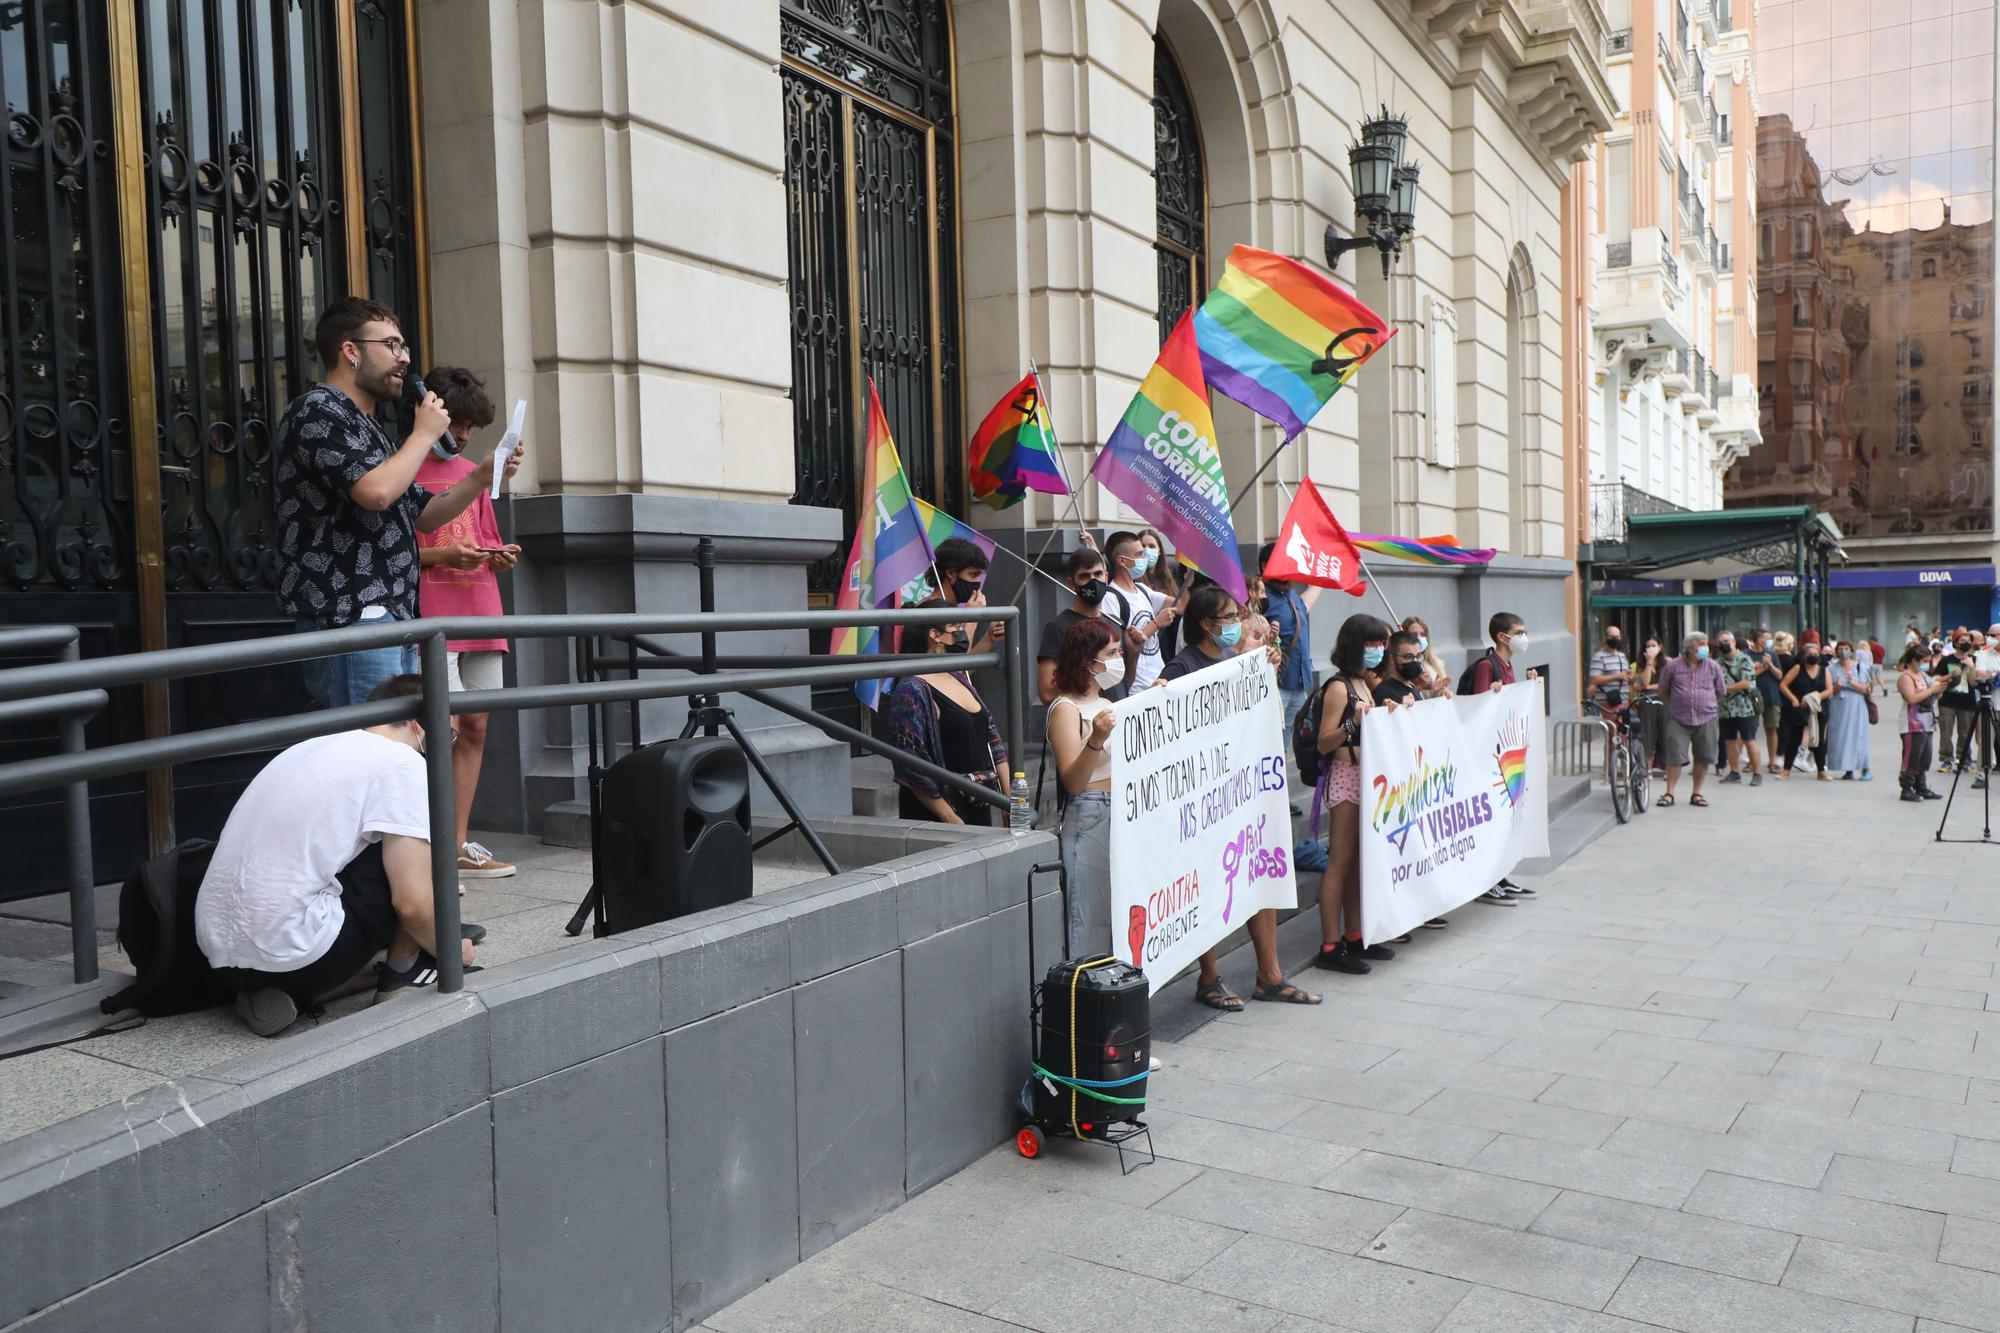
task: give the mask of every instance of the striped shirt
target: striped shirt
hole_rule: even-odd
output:
[[[1620,680],[1594,687],[1594,696],[1609,705],[1622,701],[1629,682],[1621,678],[1630,670],[1629,658],[1619,649],[1600,647],[1593,654],[1590,660],[1588,673],[1590,677],[1618,675]]]

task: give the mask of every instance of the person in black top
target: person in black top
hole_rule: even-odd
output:
[[[446,493],[433,495],[413,479],[451,420],[439,396],[427,392],[417,407],[411,434],[397,447],[374,415],[379,403],[401,397],[411,354],[394,311],[370,301],[346,296],[326,308],[315,327],[315,347],[327,376],[290,403],[277,429],[275,482],[280,563],[279,600],[299,630],[329,629],[384,618],[415,619],[421,567],[415,532],[433,532],[459,515],[493,481],[490,457]],[[402,647],[364,651],[306,662],[306,681],[313,694],[329,707],[361,703],[381,681],[416,670],[416,649]],[[507,477],[519,467],[521,450],[508,460]]]
[[[1376,680],[1370,691],[1375,704],[1409,704],[1431,696],[1431,692],[1422,689],[1426,674],[1425,656],[1420,635],[1406,629],[1390,636],[1387,660],[1375,675]]]
[[[939,594],[952,604],[973,607],[985,607],[988,603],[983,585],[990,571],[990,561],[980,547],[966,538],[952,537],[937,543],[934,553],[934,562],[941,585]],[[972,632],[974,637],[970,652],[981,653],[992,651],[1005,640],[1006,628],[1004,621],[977,622]]]
[[[1070,553],[1066,564],[1067,579],[1075,594],[1071,605],[1045,624],[1037,654],[1038,698],[1047,705],[1058,692],[1053,675],[1064,633],[1077,622],[1101,616],[1123,631],[1126,663],[1125,682],[1131,679],[1133,662],[1146,637],[1145,629],[1128,626],[1129,604],[1118,598],[1126,613],[1121,615],[1105,604],[1110,588],[1104,556],[1095,547],[1085,546]],[[1126,683],[1103,691],[1102,697],[1115,701],[1126,697]]]
[[[968,625],[909,625],[902,627],[899,652],[940,654],[939,670],[897,680],[883,700],[880,715],[889,742],[905,752],[1002,792],[1007,751],[992,717],[965,672],[951,669],[951,655],[964,654],[971,645]],[[995,807],[916,772],[898,767],[894,776],[899,788],[899,818],[990,827]],[[931,610],[952,604],[935,596],[914,609]]]

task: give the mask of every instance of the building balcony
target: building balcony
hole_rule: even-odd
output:
[[[1631,515],[1686,512],[1686,508],[1623,481],[1594,480],[1590,486],[1590,541],[1600,545],[1624,545],[1628,536]]]
[[[1510,104],[1522,115],[1543,150],[1558,163],[1580,162],[1595,150],[1597,138],[1612,127],[1617,106],[1603,68],[1608,39],[1600,0],[1408,0],[1411,15],[1424,26],[1449,63],[1468,70],[1481,66],[1495,71]]]
[[[1744,458],[1762,441],[1758,384],[1753,376],[1735,373],[1722,388],[1726,390],[1718,400],[1719,418],[1711,433],[1719,449],[1727,450],[1729,463]]]
[[[1684,271],[1672,254],[1669,241],[1659,229],[1648,227],[1635,230],[1628,239],[1607,241],[1595,286],[1595,330],[1604,343],[1628,342],[1639,347],[1659,346],[1684,348],[1691,345],[1691,305]]]
[[[1661,386],[1670,399],[1676,399],[1688,393],[1694,385],[1692,359],[1694,354],[1689,346],[1683,345],[1674,348],[1672,357],[1660,375]]]
[[[1724,274],[1733,273],[1734,268],[1732,247],[1730,243],[1718,243],[1717,248],[1716,267],[1718,272]]]

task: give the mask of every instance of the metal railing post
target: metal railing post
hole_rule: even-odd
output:
[[[698,584],[698,602],[700,611],[707,615],[715,610],[715,545],[711,536],[698,538],[695,559]],[[704,629],[700,637],[702,675],[713,675],[716,671],[716,637],[713,629]],[[698,697],[689,701],[691,706],[720,705],[720,696],[713,696],[704,700]],[[718,727],[711,714],[703,729],[706,736],[718,736]]]
[[[95,981],[99,973],[95,902],[95,891],[88,781],[83,780],[67,783],[64,790],[65,825],[70,883],[70,906],[74,980],[80,984]],[[85,749],[86,713],[66,713],[61,720],[62,747],[65,754],[81,755]],[[80,640],[74,634],[59,652],[61,662],[80,661]]]
[[[429,804],[435,941],[440,993],[453,993],[463,988],[457,867],[459,855],[456,833],[451,709],[445,635],[441,632],[426,637],[420,643],[420,661],[423,684],[421,724],[424,731]]]
[[[1009,758],[1008,771],[999,774],[1002,790],[1011,798],[1014,790],[1012,779],[1014,770],[1025,774],[1027,763],[1024,747],[1026,700],[1022,647],[1024,616],[1017,616],[1004,639],[1003,677],[1008,716],[1007,739]]]

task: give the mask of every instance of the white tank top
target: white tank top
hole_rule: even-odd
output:
[[[1099,713],[1114,706],[1113,702],[1099,697],[1081,700],[1068,696],[1059,696],[1048,705],[1048,724],[1052,735],[1055,726],[1058,706],[1065,705],[1077,715],[1079,732],[1087,744],[1092,723]],[[1108,785],[1111,777],[1111,758],[1107,747],[1098,752],[1097,761],[1090,774],[1087,786],[1103,783]]]

